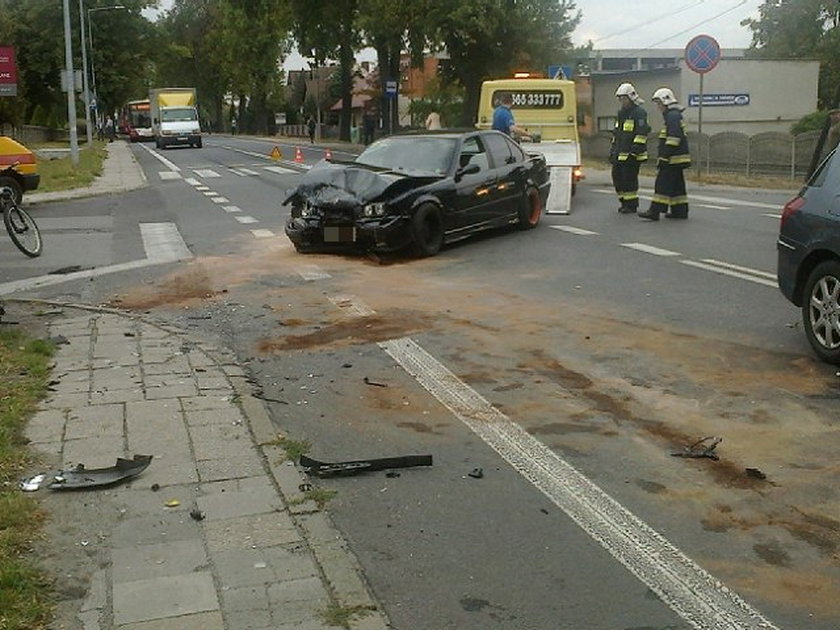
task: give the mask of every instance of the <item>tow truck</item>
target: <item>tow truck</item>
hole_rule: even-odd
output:
[[[524,151],[542,153],[550,170],[551,189],[545,210],[547,214],[570,214],[571,199],[575,192],[577,184],[583,177],[581,166],[580,149],[577,121],[577,102],[574,82],[563,78],[535,78],[529,73],[517,73],[514,78],[489,80],[482,83],[480,95],[477,128],[488,129],[492,127],[493,110],[501,103],[503,93],[509,93],[512,98],[512,109],[517,126],[526,128],[533,140],[529,142],[520,142]]]

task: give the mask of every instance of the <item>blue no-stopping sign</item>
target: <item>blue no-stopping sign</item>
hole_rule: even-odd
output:
[[[685,58],[686,64],[690,69],[699,74],[703,74],[712,70],[719,63],[721,56],[721,50],[717,41],[712,37],[708,35],[698,35],[690,40],[685,49]]]

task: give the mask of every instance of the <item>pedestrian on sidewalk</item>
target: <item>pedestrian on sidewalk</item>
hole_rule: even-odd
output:
[[[631,83],[626,82],[619,85],[615,93],[620,105],[612,135],[610,153],[610,161],[612,165],[612,181],[620,202],[619,213],[637,213],[639,200],[638,193],[638,177],[641,164],[647,160],[647,137],[650,131],[646,111],[640,106],[644,102]]]
[[[310,115],[307,122],[308,133],[309,135],[310,143],[314,144],[315,135],[316,131],[317,124],[313,117]]]
[[[433,111],[429,113],[426,119],[425,124],[427,130],[439,130],[442,128],[440,116],[438,112],[433,110]]]
[[[666,86],[656,90],[652,97],[663,116],[664,126],[659,134],[657,168],[654,195],[649,209],[643,213],[638,213],[638,217],[657,222],[660,214],[665,214],[666,218],[679,219],[687,219],[689,210],[683,169],[690,167],[691,160],[682,112],[684,108],[680,106],[672,90]]]
[[[105,122],[105,135],[108,139],[109,142],[113,142],[115,138],[115,130],[114,121],[112,117],[108,115]]]
[[[365,111],[362,120],[363,137],[362,141],[364,145],[368,145],[373,142],[376,122],[374,117],[370,111]]]

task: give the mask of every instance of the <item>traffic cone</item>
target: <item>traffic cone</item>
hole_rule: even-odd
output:
[[[331,161],[333,157],[332,153],[330,148],[326,148],[325,153],[324,159],[328,161]]]
[[[300,147],[296,147],[295,151],[294,162],[299,163],[303,163],[304,161],[303,155]]]

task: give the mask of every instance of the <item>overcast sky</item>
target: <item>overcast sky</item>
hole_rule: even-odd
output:
[[[684,48],[694,35],[705,34],[714,37],[723,48],[747,48],[751,42],[751,30],[739,24],[743,19],[758,16],[758,7],[762,4],[761,0],[574,0],[577,7],[582,13],[582,20],[573,35],[574,44],[581,45],[591,39],[596,49],[609,48]]]

